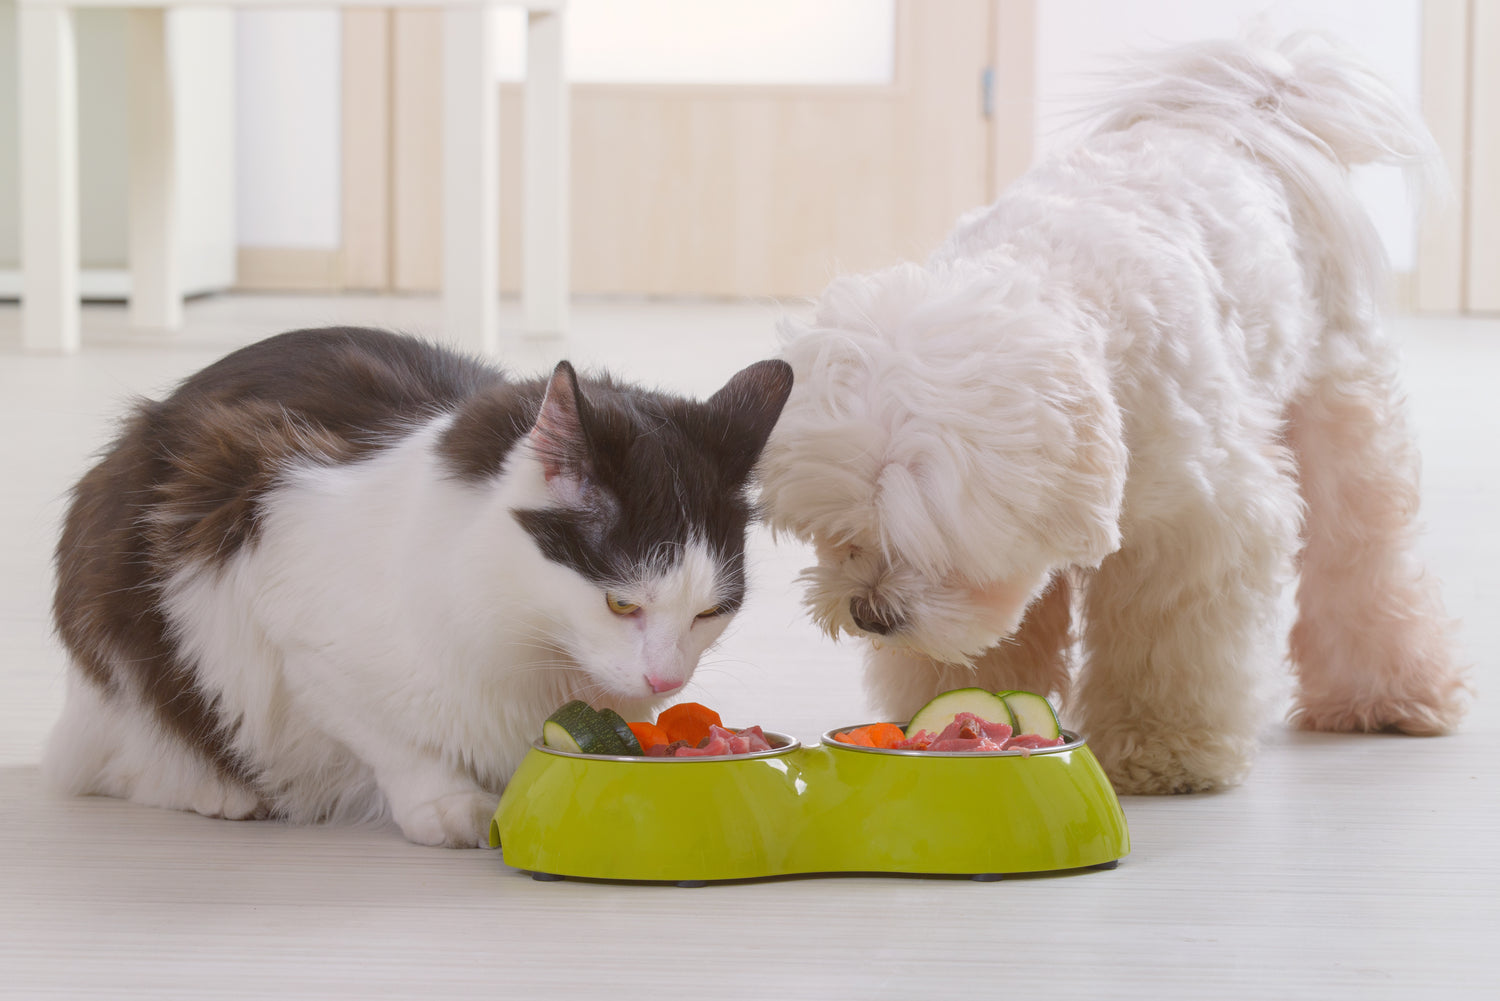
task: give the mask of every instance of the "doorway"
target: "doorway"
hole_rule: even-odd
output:
[[[886,81],[845,84],[676,84],[579,82],[572,85],[572,274],[575,293],[790,297],[816,294],[832,276],[923,257],[942,240],[960,214],[985,202],[1029,164],[1032,146],[1031,62],[1034,0],[892,0],[891,71]],[[344,286],[428,293],[438,287],[441,273],[441,15],[419,10],[352,10],[344,13]],[[501,82],[501,284],[511,292],[519,286],[520,85]]]

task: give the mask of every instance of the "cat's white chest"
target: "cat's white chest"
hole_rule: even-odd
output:
[[[295,787],[300,777],[321,774],[331,747],[352,747],[356,758],[367,760],[371,743],[423,754],[484,778],[509,774],[524,751],[538,711],[565,690],[570,666],[548,643],[530,596],[549,569],[508,513],[513,486],[503,477],[481,489],[446,476],[431,446],[442,425],[434,424],[395,447],[356,464],[299,470],[266,501],[259,539],[217,571],[179,572],[168,591],[169,613],[184,647],[200,664],[200,681],[240,723],[239,748]]]
[[[644,565],[635,579],[619,583],[645,607],[630,617],[608,611],[605,588],[544,556],[512,513],[549,502],[536,466],[519,454],[496,479],[478,485],[449,476],[434,448],[443,422],[435,422],[395,447],[355,464],[300,468],[266,500],[259,539],[217,571],[179,572],[168,591],[169,612],[185,649],[201,664],[200,681],[241,724],[235,746],[288,789],[326,800],[327,759],[348,756],[379,773],[383,761],[426,760],[495,789],[518,764],[547,714],[570,698],[583,697],[642,719],[652,705],[687,682],[703,652],[720,635],[726,618],[700,615],[713,604],[719,566],[702,543],[679,546],[671,562]]]

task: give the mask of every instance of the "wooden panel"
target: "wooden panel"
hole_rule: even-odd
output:
[[[340,290],[343,286],[342,251],[317,248],[273,248],[239,247],[237,254],[237,270],[236,289],[248,291],[291,291],[324,292]]]
[[[1469,0],[1425,0],[1423,9],[1422,72],[1422,114],[1442,152],[1450,188],[1449,199],[1426,198],[1418,239],[1414,302],[1418,310],[1456,312],[1464,307],[1464,221],[1467,197],[1467,152],[1469,25]]]
[[[1035,153],[1036,86],[1036,0],[992,0],[992,19],[991,64],[993,74],[989,118],[989,165],[986,201],[993,201],[1005,187],[1028,170]]]
[[[1500,312],[1500,5],[1489,0],[1480,0],[1471,7],[1470,114],[1470,154],[1467,281],[1467,307],[1470,312]]]
[[[391,238],[391,287],[397,291],[430,292],[440,288],[442,271],[442,12],[404,9],[394,12],[392,57]]]
[[[352,9],[342,13],[342,115],[341,200],[343,287],[351,289],[385,289],[390,282],[391,184],[391,56],[393,12],[382,9]]]
[[[990,0],[956,0],[934,5],[898,0],[896,83],[885,87],[690,87],[578,85],[573,88],[572,233],[573,290],[582,293],[784,296],[814,294],[835,274],[926,256],[961,213],[987,200],[988,133],[980,113],[980,73],[990,53]],[[437,137],[431,130],[439,98],[417,74],[437,60],[435,43],[408,36],[406,22],[397,23],[395,287],[433,291],[440,280],[429,226],[439,218],[440,190],[423,179],[438,176]],[[507,292],[520,287],[521,86],[505,85],[501,94],[501,278]]]

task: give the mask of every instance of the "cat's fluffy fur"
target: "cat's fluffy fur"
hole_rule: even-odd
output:
[[[808,606],[826,630],[869,638],[868,679],[879,708],[901,720],[936,692],[964,685],[1069,693],[1073,610],[1081,609],[1082,675],[1069,703],[1072,717],[1123,792],[1199,791],[1238,782],[1247,770],[1263,714],[1262,681],[1283,661],[1277,596],[1300,568],[1299,608],[1290,651],[1300,685],[1293,717],[1304,728],[1442,733],[1460,718],[1462,688],[1437,587],[1412,555],[1419,461],[1397,384],[1397,359],[1378,328],[1384,260],[1377,236],[1347,184],[1348,165],[1376,160],[1421,163],[1431,139],[1377,78],[1325,39],[1299,35],[1277,44],[1201,43],[1138,62],[1121,75],[1080,146],[1037,165],[991,206],[968,215],[928,262],[833,281],[808,323],[786,321],[783,346],[797,385],[763,459],[763,500],[773,527],[814,543],[819,562],[806,573]]]
[[[101,462],[78,483],[58,548],[55,619],[73,662],[66,707],[47,748],[46,772],[59,788],[233,818],[271,815],[298,822],[392,818],[411,841],[458,846],[482,844],[501,789],[551,710],[579,696],[637,719],[686,681],[742,601],[747,476],[790,388],[790,372],[779,360],[748,367],[704,404],[577,375],[563,362],[549,379],[513,381],[495,369],[418,341],[377,331],[339,329],[288,333],[242,350],[191,378],[164,401],[141,403]]]

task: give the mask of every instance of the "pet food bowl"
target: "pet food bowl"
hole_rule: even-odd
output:
[[[808,798],[810,836],[800,862],[809,871],[845,871],[992,876],[1113,866],[1129,852],[1129,837],[1123,811],[1100,765],[1077,734],[1063,730],[1064,744],[1051,748],[988,752],[899,751],[863,747],[836,742],[833,735],[853,728],[843,726],[825,733],[809,770],[827,772],[806,779],[820,794]]]
[[[503,794],[491,826],[490,844],[501,846],[506,863],[537,876],[690,883],[798,874],[883,873],[995,878],[1002,875],[1111,867],[1130,851],[1124,814],[1096,759],[1077,735],[1065,731],[1066,744],[1028,752],[948,753],[880,750],[841,744],[831,736],[849,726],[825,734],[819,747],[804,747],[785,734],[767,733],[774,750],[749,755],[691,758],[610,757],[561,752],[535,743]]]
[[[502,846],[506,863],[534,874],[610,879],[688,882],[756,877],[794,871],[789,833],[803,826],[802,785],[795,756],[803,752],[799,742],[783,733],[764,733],[773,750],[739,755],[677,758],[591,755],[555,750],[536,740],[507,786],[491,824],[490,844]]]

